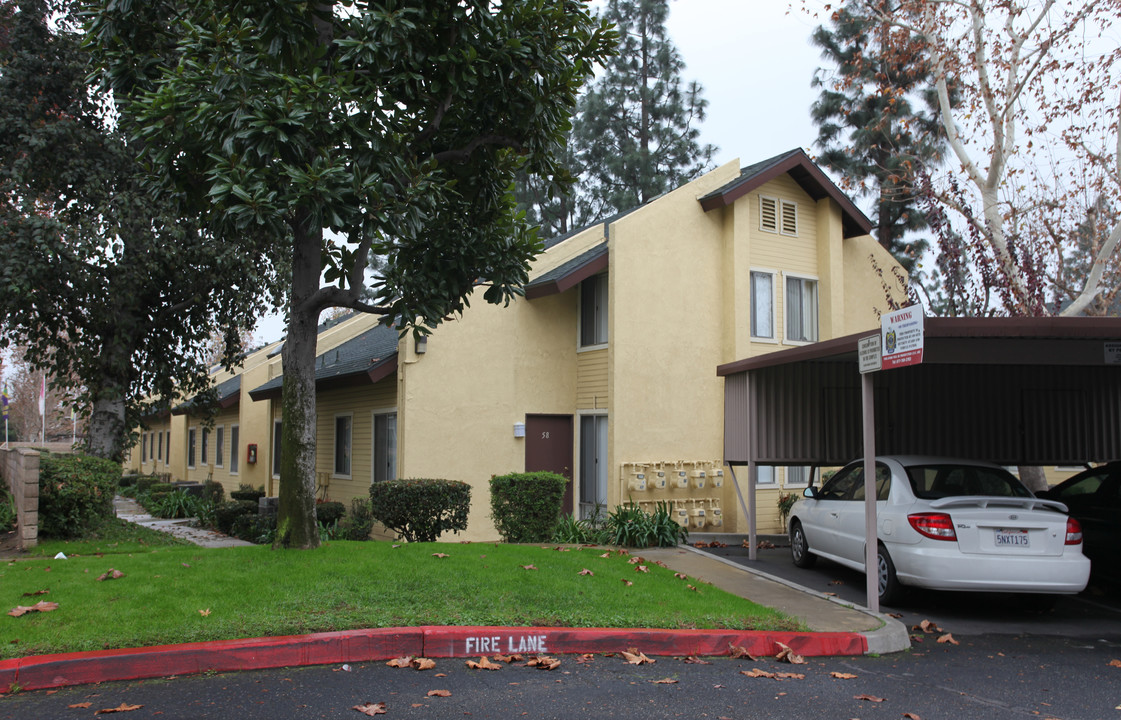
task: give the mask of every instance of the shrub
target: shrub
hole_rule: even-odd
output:
[[[161,482],[161,478],[158,476],[152,475],[150,476],[138,476],[135,482],[138,492],[148,492],[152,487],[154,485]]]
[[[166,493],[152,493],[153,500],[149,503],[148,509],[155,517],[172,519],[192,517],[197,514],[197,508],[200,503],[198,499],[183,489],[177,489]]]
[[[111,461],[84,455],[56,455],[42,454],[40,464],[39,529],[42,535],[63,538],[80,537],[88,528],[113,515],[112,502],[120,475],[120,465]]]
[[[246,514],[237,517],[232,526],[230,534],[240,539],[257,544],[271,544],[275,538],[277,520],[275,516],[267,516]]]
[[[214,505],[221,504],[224,500],[224,489],[221,484],[212,480],[207,480],[203,483],[202,494],[202,498],[204,502]]]
[[[15,529],[17,522],[17,514],[14,499],[10,493],[6,488],[0,487],[0,531],[6,531]]]
[[[648,513],[632,502],[615,508],[608,516],[605,524],[606,538],[610,544],[639,548],[648,547],[672,547],[688,538],[688,530],[676,523],[671,514],[669,504],[664,502],[658,502],[653,513]]]
[[[153,484],[147,488],[147,491],[153,494],[162,493],[169,493],[177,489],[174,484],[160,481]]]
[[[368,499],[356,498],[352,501],[350,510],[340,522],[338,535],[339,539],[360,541],[369,540],[374,521],[371,504]]]
[[[564,495],[568,480],[559,474],[548,472],[524,472],[492,477],[490,482],[492,518],[496,528],[506,542],[519,543],[546,542],[550,540],[561,513]]]
[[[466,529],[470,502],[470,486],[463,482],[439,479],[401,479],[374,483],[370,489],[371,503],[373,518],[395,532],[402,538],[411,542],[434,542],[442,532],[450,530],[457,533]]]
[[[140,475],[133,473],[131,474],[125,474],[120,477],[118,484],[118,488],[134,487]]]
[[[265,492],[263,486],[259,488],[255,488],[245,483],[239,485],[239,490],[229,492],[230,499],[240,501],[251,501],[255,504],[260,498],[265,496]]]
[[[329,526],[339,521],[345,513],[345,506],[340,502],[327,501],[317,504],[316,509],[318,523]]]
[[[588,519],[577,519],[571,515],[562,515],[555,526],[550,542],[565,544],[608,544],[609,541],[605,530]]]
[[[257,505],[249,501],[235,501],[224,502],[215,508],[214,515],[216,528],[221,532],[225,534],[231,534],[232,528],[235,522],[239,517],[257,513]]]

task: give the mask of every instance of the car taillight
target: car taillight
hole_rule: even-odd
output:
[[[1077,545],[1083,543],[1083,535],[1081,526],[1078,520],[1068,517],[1066,528],[1066,534],[1065,545]]]
[[[919,513],[908,516],[908,521],[914,529],[924,536],[938,540],[955,541],[957,540],[951,517],[944,513]]]

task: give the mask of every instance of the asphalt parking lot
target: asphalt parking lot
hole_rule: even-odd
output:
[[[1121,589],[1100,585],[1093,581],[1086,591],[1076,596],[1060,596],[1052,609],[1041,610],[1022,595],[999,593],[942,592],[917,589],[910,592],[904,602],[894,606],[881,606],[881,612],[896,616],[909,627],[928,619],[954,635],[975,635],[992,634],[1015,635],[1025,634],[1090,639],[1121,639]],[[725,547],[704,547],[704,551],[752,569],[796,584],[814,591],[831,595],[842,601],[862,605],[866,603],[864,575],[822,558],[812,569],[796,568],[791,561],[789,544],[782,539],[768,538],[776,541],[774,548],[761,548],[755,561],[748,560],[748,549],[731,543]]]

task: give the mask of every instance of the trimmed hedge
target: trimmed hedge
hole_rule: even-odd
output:
[[[339,520],[345,514],[345,506],[340,502],[329,501],[318,503],[316,507],[317,523],[328,526]]]
[[[229,492],[230,500],[241,501],[249,501],[256,503],[260,498],[265,496],[264,487],[256,488],[246,484],[240,484],[238,490]]]
[[[470,502],[470,486],[464,482],[439,479],[398,479],[371,484],[370,493],[373,518],[409,542],[435,542],[444,531],[458,532],[466,529]]]
[[[224,534],[231,535],[233,526],[239,517],[258,513],[258,507],[256,503],[248,501],[239,501],[235,500],[217,505],[214,514],[215,523],[218,530]]]
[[[507,543],[537,543],[550,541],[561,513],[565,491],[569,481],[564,476],[550,472],[530,472],[493,476],[490,480],[492,519],[499,533]]]
[[[141,476],[137,477],[135,485],[136,485],[138,492],[147,492],[156,484],[162,482],[161,478],[156,475],[148,475],[146,476]]]
[[[54,455],[43,453],[40,458],[39,497],[39,532],[45,536],[60,538],[79,537],[89,528],[114,515],[112,502],[121,474],[120,465],[111,461],[84,455]]]

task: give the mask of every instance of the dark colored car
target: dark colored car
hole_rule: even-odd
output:
[[[1121,548],[1121,462],[1113,462],[1083,471],[1049,490],[1037,493],[1039,497],[1061,501],[1068,507],[1070,515],[1080,522],[1083,532],[1083,552],[1091,560],[1093,577],[1121,583],[1121,564],[1118,560],[1118,553]]]

